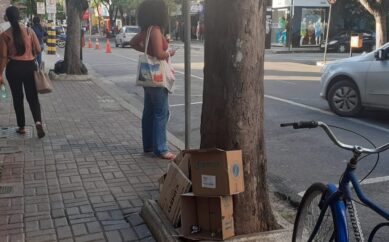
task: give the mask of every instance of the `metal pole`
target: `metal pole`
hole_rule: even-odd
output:
[[[326,59],[327,51],[328,44],[329,32],[331,20],[332,4],[330,4],[329,13],[329,17],[327,26],[326,41],[325,49],[324,54],[324,64],[326,63]]]
[[[185,58],[185,149],[190,149],[191,125],[191,28],[190,5],[190,0],[183,0],[183,4],[184,26],[184,46],[185,52],[184,50]]]

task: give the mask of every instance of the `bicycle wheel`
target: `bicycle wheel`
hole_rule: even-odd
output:
[[[293,233],[292,242],[304,242],[308,241],[309,237],[312,233],[319,217],[321,212],[321,208],[319,206],[327,191],[327,187],[321,183],[316,183],[311,185],[305,193],[299,206],[296,218],[294,225]],[[318,231],[313,241],[323,242],[326,241],[334,241],[334,217],[330,208],[328,208]]]

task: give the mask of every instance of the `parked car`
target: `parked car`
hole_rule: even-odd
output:
[[[116,35],[115,42],[116,47],[120,46],[123,48],[127,45],[128,45],[130,41],[136,34],[140,32],[140,28],[137,26],[123,26],[118,34]]]
[[[351,36],[363,35],[362,36],[363,40],[362,45],[363,43],[362,48],[353,48],[353,51],[370,51],[375,50],[375,41],[376,41],[374,32],[365,30],[361,30],[357,31],[342,31],[337,34],[329,40],[327,50],[329,51],[333,51],[341,53],[349,52],[350,50],[350,44]],[[325,46],[325,42],[321,43],[321,47],[324,51]]]
[[[387,43],[377,50],[354,57],[331,62],[324,66],[322,70],[321,83],[321,89],[320,96],[328,101],[329,106],[333,112],[341,116],[356,116],[364,107],[385,109],[389,110],[389,43]]]

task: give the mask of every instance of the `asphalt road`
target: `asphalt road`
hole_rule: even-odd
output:
[[[300,54],[266,54],[265,59],[265,127],[269,180],[278,190],[294,199],[299,199],[299,195],[312,183],[317,181],[337,183],[346,166],[346,160],[351,157],[351,153],[341,150],[332,144],[324,132],[318,129],[310,130],[296,130],[278,127],[280,123],[303,120],[320,120],[330,124],[355,131],[367,137],[377,145],[389,142],[389,112],[370,110],[364,111],[359,118],[344,118],[336,116],[330,111],[326,102],[319,97],[320,66],[308,65],[322,60],[323,55],[319,53],[302,53]],[[113,83],[128,95],[138,101],[130,104],[142,111],[143,90],[135,85],[135,81],[138,53],[128,48],[113,48],[113,53],[105,55],[104,50],[84,49],[84,60],[91,70]],[[203,75],[203,49],[192,50],[192,133],[191,144],[192,148],[198,148],[200,141],[199,126],[200,128]],[[168,127],[169,131],[183,141],[184,137],[184,63],[183,49],[172,59],[177,70],[177,90],[170,98],[172,117]],[[381,154],[381,161],[370,177],[371,184],[363,185],[364,191],[374,200],[389,210],[389,196],[388,192],[389,178],[389,152]],[[373,226],[382,220],[373,213],[358,205],[364,233],[368,235]],[[369,146],[365,140],[353,134],[340,130],[336,130],[337,137],[345,143]],[[360,162],[357,173],[361,177],[368,172],[374,164],[376,157],[369,157]],[[376,241],[389,241],[389,228],[384,230]],[[328,59],[332,60],[347,57],[347,55],[335,54],[329,54]]]

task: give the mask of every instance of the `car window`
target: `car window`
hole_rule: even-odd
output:
[[[126,29],[126,33],[139,33],[139,28],[137,27],[127,27]]]
[[[119,33],[123,33],[124,32],[124,28],[121,28]]]
[[[342,32],[344,33],[340,33],[339,36],[340,38],[344,38],[349,36],[347,32]]]

